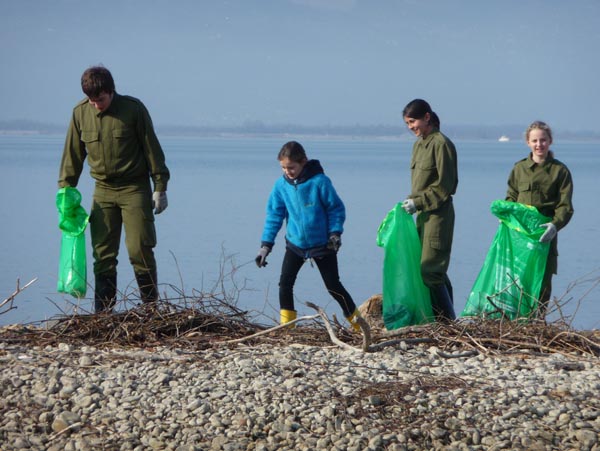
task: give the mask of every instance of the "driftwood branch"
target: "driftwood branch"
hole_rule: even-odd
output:
[[[309,316],[303,316],[284,324],[281,324],[276,326],[256,333],[251,335],[236,339],[228,340],[219,343],[223,344],[227,344],[238,343],[262,336],[284,328],[292,327],[298,322],[307,320],[311,320],[319,317],[321,315],[311,315]],[[190,334],[187,335],[190,336]]]
[[[13,302],[16,296],[21,292],[37,281],[37,278],[32,279],[32,280],[22,287],[20,287],[20,281],[21,280],[17,279],[17,283],[16,290],[10,296],[3,300],[0,304],[0,309],[9,304],[7,308],[3,311],[0,311],[0,314],[3,314],[17,307],[13,307]]]
[[[341,341],[336,335],[331,326],[329,319],[323,309],[316,305],[310,302],[307,302],[306,305],[311,308],[315,309],[319,314],[323,320],[328,333],[330,338],[333,343],[340,347],[354,351],[358,351],[359,349]],[[369,352],[370,338],[370,333],[367,325],[365,329],[361,323],[361,328],[363,331],[363,341],[362,352]]]

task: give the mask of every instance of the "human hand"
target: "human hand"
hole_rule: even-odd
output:
[[[402,202],[402,207],[408,214],[412,215],[417,211],[416,206],[413,199],[407,199]]]
[[[342,244],[340,235],[336,233],[330,235],[329,240],[328,238],[327,248],[332,250],[337,253],[340,248]]]
[[[256,255],[255,261],[257,265],[259,268],[263,267],[267,265],[266,257],[268,256],[271,251],[271,249],[270,248],[266,246],[262,246],[259,251],[257,257]]]
[[[167,208],[168,204],[167,196],[166,192],[158,192],[158,191],[153,193],[152,198],[152,208],[154,208],[154,214],[159,214]]]
[[[546,224],[541,224],[540,227],[542,227],[546,229],[546,230],[542,235],[538,241],[542,243],[551,241],[557,234],[557,229],[555,225],[551,223],[544,223]]]

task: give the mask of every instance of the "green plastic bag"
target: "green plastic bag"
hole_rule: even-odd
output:
[[[491,212],[500,219],[500,223],[481,270],[474,284],[461,316],[484,316],[490,318],[507,317],[511,319],[531,317],[537,310],[539,294],[545,270],[550,243],[540,243],[539,239],[545,230],[539,226],[548,222],[552,219],[541,215],[535,207],[510,201],[496,200],[491,205]]]
[[[430,292],[423,282],[420,270],[421,246],[416,227],[411,215],[405,212],[400,202],[387,215],[378,228],[377,245],[384,248],[383,281],[383,319],[386,329],[392,330],[402,327],[430,322],[434,319],[431,306]]]
[[[59,227],[62,231],[61,245],[57,291],[61,293],[66,293],[78,298],[85,297],[87,286],[87,274],[86,253],[85,230],[87,226],[89,217],[85,210],[81,205],[82,196],[76,188],[70,187],[65,187],[58,190],[56,197],[56,204],[59,215]]]

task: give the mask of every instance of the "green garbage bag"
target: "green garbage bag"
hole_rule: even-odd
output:
[[[434,319],[431,306],[430,292],[423,282],[420,270],[421,246],[416,227],[411,215],[405,212],[400,202],[387,215],[378,228],[377,245],[384,248],[383,281],[383,319],[386,329],[392,330],[402,327],[430,322]]]
[[[87,226],[89,217],[85,210],[81,205],[82,196],[76,188],[70,187],[65,187],[58,190],[56,197],[56,204],[59,215],[59,227],[62,233],[57,291],[61,293],[66,293],[78,298],[85,297],[87,286],[87,274],[86,253],[85,230]]]
[[[536,312],[541,285],[545,270],[550,243],[540,243],[539,239],[545,230],[539,226],[552,220],[540,214],[535,207],[510,201],[496,200],[491,205],[491,212],[500,219],[500,223],[481,270],[470,293],[461,316],[484,316],[490,318],[507,317],[512,320],[518,318],[527,318]]]

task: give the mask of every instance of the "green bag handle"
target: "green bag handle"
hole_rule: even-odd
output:
[[[58,190],[56,197],[56,204],[59,215],[59,228],[65,233],[72,236],[77,236],[84,232],[87,226],[89,220],[89,216],[85,210],[81,205],[82,195],[75,187],[63,187]]]

